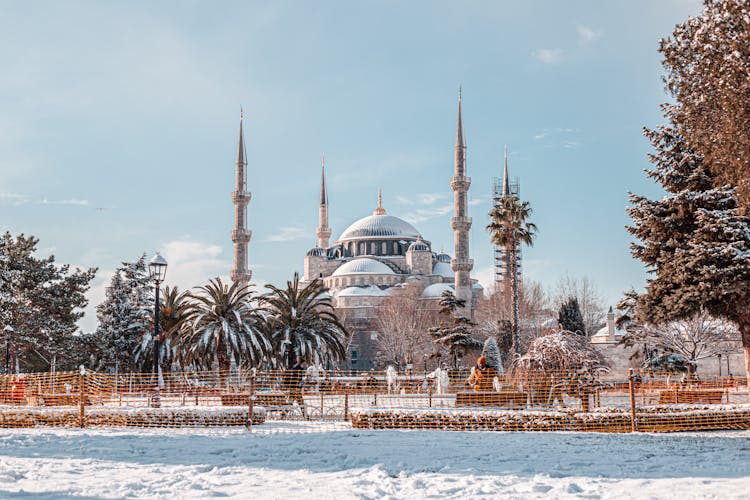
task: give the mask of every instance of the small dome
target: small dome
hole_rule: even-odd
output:
[[[327,255],[327,251],[324,249],[320,247],[314,247],[308,251],[306,255],[309,256],[324,257]]]
[[[445,278],[454,278],[454,272],[449,264],[442,261],[437,261],[433,267],[433,274],[438,275]]]
[[[410,244],[408,248],[408,251],[422,251],[429,252],[430,250],[427,244],[426,244],[421,238],[416,241]]]
[[[437,255],[437,261],[445,263],[450,264],[451,260],[450,256],[446,254],[441,252],[441,253]]]
[[[425,288],[421,295],[422,298],[427,299],[440,299],[443,293],[448,290],[454,292],[453,285],[445,283],[437,283],[429,286]]]
[[[386,296],[387,293],[376,286],[372,286],[358,287],[349,287],[342,290],[337,294],[337,298],[343,297],[358,296]]]
[[[595,343],[604,343],[608,342],[609,338],[609,329],[606,325],[601,328],[590,338],[590,342]],[[623,330],[615,327],[614,334],[614,338],[617,342],[627,333]]]
[[[479,290],[484,290],[484,287],[480,284],[482,283],[477,282],[472,285],[473,290],[474,289]]]
[[[392,275],[395,274],[391,268],[379,261],[368,258],[359,258],[350,261],[340,266],[333,272],[332,276],[337,276],[355,274],[388,274]]]

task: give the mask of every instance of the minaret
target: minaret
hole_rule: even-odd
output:
[[[454,232],[454,257],[451,263],[455,278],[454,286],[456,298],[466,300],[466,307],[458,313],[466,317],[471,316],[472,302],[472,289],[470,273],[473,267],[473,260],[469,258],[469,231],[473,222],[468,215],[467,193],[472,180],[466,176],[466,147],[464,137],[461,109],[461,91],[459,87],[458,110],[454,166],[454,175],[451,179],[451,187],[454,192],[454,216],[451,220],[451,226]]]
[[[235,206],[235,227],[231,234],[234,245],[234,267],[229,274],[233,281],[245,283],[250,281],[252,273],[248,268],[248,244],[251,238],[251,232],[247,228],[247,206],[252,196],[247,190],[247,162],[243,130],[243,113],[241,107],[240,114],[240,123],[236,167],[236,188],[232,195],[232,200]]]
[[[325,157],[323,153],[322,160],[322,168],[320,194],[319,215],[319,224],[316,231],[317,239],[317,247],[327,249],[329,245],[330,237],[332,233],[331,229],[328,224],[328,200],[325,176]]]

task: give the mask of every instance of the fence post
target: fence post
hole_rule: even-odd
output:
[[[250,373],[250,383],[248,399],[248,406],[249,416],[247,425],[247,429],[251,431],[252,429],[254,414],[254,404],[255,394],[254,396],[255,388],[255,369],[252,369]]]
[[[80,428],[85,428],[85,398],[86,394],[85,389],[85,379],[86,371],[84,366],[80,364],[79,371],[79,389],[80,387],[79,396],[79,424]]]
[[[348,391],[345,392],[344,411],[344,420],[348,419],[349,409],[349,395]]]
[[[636,406],[635,399],[634,378],[635,380],[634,370],[630,367],[629,372],[629,388],[630,409],[631,417],[631,432],[637,432]]]

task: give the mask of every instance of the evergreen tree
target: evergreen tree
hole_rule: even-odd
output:
[[[441,298],[438,303],[440,308],[439,313],[444,316],[449,316],[451,320],[449,324],[442,320],[439,326],[430,328],[428,331],[433,338],[434,343],[447,348],[456,368],[458,367],[458,360],[459,354],[465,354],[468,348],[478,348],[483,346],[482,342],[472,337],[472,328],[474,324],[470,319],[456,314],[456,311],[461,310],[465,305],[465,301],[461,299],[456,298],[452,291],[446,290],[441,294]]]
[[[562,329],[582,335],[586,335],[586,330],[582,314],[581,313],[577,297],[569,297],[561,306],[558,312],[558,322]]]
[[[669,109],[669,119],[684,133],[687,146],[700,154],[714,174],[737,189],[737,194],[746,216],[750,211],[750,77],[750,9],[746,0],[704,0],[705,7],[702,13],[675,26],[671,37],[660,41],[659,50],[663,56],[667,88],[675,99],[677,105]]]
[[[496,339],[493,337],[488,337],[484,343],[482,354],[487,360],[487,366],[494,369],[499,373],[503,371],[500,355],[500,353]]]
[[[53,363],[59,368],[70,367],[74,358],[78,360],[79,338],[73,334],[78,330],[77,321],[82,317],[87,301],[84,295],[95,275],[96,268],[71,271],[68,265],[57,266],[54,256],[39,258],[35,256],[38,239],[32,236],[26,237],[22,234],[15,238],[7,231],[0,239],[0,333],[7,327],[14,329],[10,339],[11,350],[15,359],[12,365],[28,371],[49,369]]]
[[[682,134],[671,126],[645,131],[655,150],[649,157],[654,167],[647,175],[663,186],[668,194],[657,201],[630,194],[632,206],[628,211],[634,224],[627,229],[641,242],[632,244],[632,254],[647,265],[653,276],[648,281],[645,293],[637,298],[638,321],[656,324],[689,317],[703,308],[713,315],[736,323],[741,334],[747,367],[750,368],[750,316],[747,305],[750,300],[750,219],[740,214],[734,190],[727,186],[714,187],[720,184],[700,156],[686,147]]]
[[[97,350],[97,369],[128,371],[141,370],[136,361],[136,352],[144,336],[149,334],[152,324],[153,303],[152,296],[153,285],[147,271],[144,253],[136,262],[124,262],[115,272],[106,291],[105,300],[97,306],[98,327],[95,334]]]

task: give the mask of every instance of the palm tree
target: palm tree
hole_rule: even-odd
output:
[[[512,352],[520,356],[519,325],[519,291],[517,261],[517,253],[522,243],[532,247],[537,230],[536,225],[527,221],[532,211],[528,202],[521,202],[516,196],[500,199],[498,204],[493,207],[489,214],[491,221],[486,228],[490,234],[492,243],[506,248],[509,254],[513,312],[512,317]]]
[[[171,367],[174,360],[174,349],[172,343],[172,338],[174,334],[182,325],[185,319],[186,308],[188,304],[186,300],[187,296],[185,292],[180,293],[178,287],[171,287],[166,286],[161,293],[160,312],[160,333],[159,337],[160,353],[160,363],[162,371],[171,371]],[[137,346],[135,355],[136,361],[144,372],[151,371],[151,366],[153,362],[153,328],[143,335],[141,343]]]
[[[264,312],[265,329],[272,337],[273,350],[277,360],[287,369],[291,368],[298,357],[312,364],[321,363],[327,353],[334,360],[343,360],[346,356],[346,341],[348,334],[345,328],[336,315],[331,299],[321,281],[317,278],[306,286],[300,286],[299,274],[295,273],[292,281],[287,281],[287,289],[281,289],[271,285],[265,285],[269,292],[261,298],[261,308]]]
[[[176,360],[183,366],[196,366],[208,369],[216,362],[221,373],[230,370],[232,360],[238,366],[257,366],[269,353],[271,346],[269,339],[258,329],[259,317],[251,305],[254,295],[249,286],[236,282],[231,285],[225,284],[217,277],[204,286],[199,287],[195,293],[190,292],[186,295],[189,299],[184,312],[185,316],[180,328],[174,331],[172,336]]]

